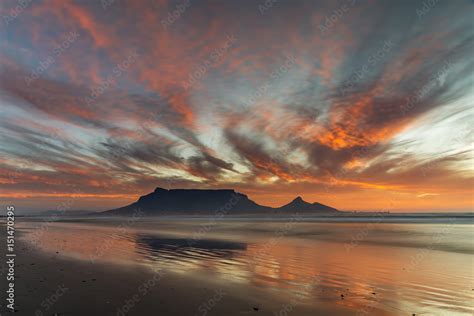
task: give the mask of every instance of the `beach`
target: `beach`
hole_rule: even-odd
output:
[[[91,219],[54,221],[22,219],[17,221],[18,233],[16,246],[15,289],[15,307],[18,315],[408,315],[416,314],[445,315],[470,315],[473,311],[473,264],[472,224],[438,223],[434,224],[354,223],[316,223],[291,217],[286,220],[253,222],[244,219],[213,222],[209,219],[167,220]],[[2,297],[2,312],[7,310]],[[2,280],[6,272],[2,269]]]

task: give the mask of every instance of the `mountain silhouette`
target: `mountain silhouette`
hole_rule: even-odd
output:
[[[304,212],[310,211],[308,212],[314,211],[318,211],[337,212],[338,210],[334,208],[316,202],[314,203],[309,203],[305,201],[299,196],[289,203],[279,208],[279,210],[286,211],[300,211]]]
[[[278,208],[276,208],[260,205],[250,199],[245,195],[230,189],[217,189],[213,190],[205,189],[173,189],[169,190],[161,188],[156,188],[152,193],[142,196],[135,202],[129,205],[119,208],[103,212],[104,215],[131,215],[135,212],[139,211],[146,215],[168,215],[191,214],[217,214],[221,213],[230,214],[273,214],[294,212],[317,213],[337,213],[337,209],[318,203],[309,203],[298,197],[288,204]]]

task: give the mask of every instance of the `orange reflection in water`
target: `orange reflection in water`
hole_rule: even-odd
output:
[[[51,252],[56,252],[79,259],[93,262],[98,261],[107,261],[111,260],[124,263],[130,263],[136,251],[137,245],[131,231],[112,229],[107,227],[80,225],[71,225],[56,223],[36,223],[28,226],[32,230],[25,236],[26,240],[36,247]]]
[[[391,247],[361,244],[353,248],[345,247],[344,243],[298,239],[290,239],[279,242],[270,247],[265,243],[257,243],[248,248],[245,254],[248,258],[248,268],[252,275],[251,282],[254,286],[293,290],[314,280],[319,281],[310,293],[304,293],[315,302],[319,299],[334,299],[339,304],[359,311],[371,305],[373,312],[377,310],[379,315],[385,312],[392,314],[424,313],[458,315],[470,315],[474,310],[471,303],[474,298],[471,288],[474,278],[472,267],[473,258],[471,254],[436,251],[429,248]],[[339,299],[342,293],[344,300]]]
[[[332,302],[363,314],[365,309],[370,308],[370,314],[384,315],[415,314],[430,314],[469,315],[474,312],[472,287],[474,283],[472,243],[473,231],[470,225],[451,225],[447,233],[438,238],[432,238],[441,232],[443,225],[414,224],[381,224],[374,228],[356,243],[350,243],[361,229],[366,229],[368,224],[326,223],[304,223],[296,223],[286,234],[275,238],[274,231],[280,224],[259,223],[257,230],[255,224],[221,223],[206,235],[206,239],[190,242],[198,224],[154,223],[154,228],[126,229],[86,224],[64,223],[49,224],[47,229],[33,229],[38,223],[29,225],[30,230],[25,238],[31,242],[36,241],[44,250],[60,252],[80,259],[106,261],[155,266],[192,277],[198,275],[210,275],[212,279],[219,279],[261,289],[283,297],[296,297],[299,304],[314,306],[323,303]]]

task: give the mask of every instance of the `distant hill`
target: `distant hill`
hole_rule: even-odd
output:
[[[314,203],[309,203],[305,201],[299,196],[298,197],[294,199],[294,200],[287,204],[278,208],[280,210],[286,212],[296,212],[294,211],[309,212],[315,211],[322,212],[338,212],[338,210],[334,208],[316,202]]]
[[[218,212],[232,214],[281,214],[298,212],[322,214],[337,213],[337,209],[318,203],[309,203],[298,197],[288,204],[281,207],[276,208],[260,205],[250,199],[245,195],[230,189],[205,190],[197,189],[175,189],[169,190],[161,188],[157,188],[152,193],[142,196],[135,202],[129,205],[119,208],[103,212],[104,215],[131,215],[139,210],[146,215],[153,215],[206,214],[215,214]]]

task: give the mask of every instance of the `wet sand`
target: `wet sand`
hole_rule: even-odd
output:
[[[332,304],[315,309],[296,304],[289,305],[287,301],[279,301],[265,292],[224,282],[215,282],[196,276],[196,278],[161,270],[155,273],[148,268],[138,265],[115,264],[101,261],[91,262],[73,259],[62,255],[59,249],[53,253],[30,248],[22,239],[17,236],[16,248],[15,289],[16,298],[15,303],[16,315],[189,315],[276,315],[286,315],[284,311],[291,309],[291,315],[350,315],[349,310]],[[3,313],[7,311],[5,300],[5,293],[2,289],[0,309]],[[4,264],[1,268],[1,285],[6,284]],[[3,241],[5,237],[5,227],[3,224],[0,228]],[[1,254],[5,254],[5,243],[1,242]]]
[[[226,219],[215,223],[211,218],[173,220],[146,218],[131,222],[125,218],[103,219],[92,218],[68,219],[52,222],[45,218],[23,218],[17,222],[16,253],[16,307],[18,315],[274,315],[471,315],[474,311],[474,232],[472,223],[457,222],[450,219],[443,222],[425,223],[404,219],[405,223],[338,222],[326,223],[293,217],[286,220]],[[2,292],[1,312],[5,310],[5,291]],[[2,286],[6,283],[4,270],[0,270]],[[5,254],[5,242],[0,247]],[[6,235],[3,225],[0,234]]]

